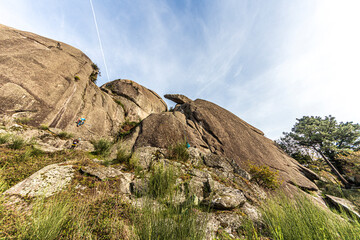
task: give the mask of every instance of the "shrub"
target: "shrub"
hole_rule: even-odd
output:
[[[42,130],[49,130],[49,127],[47,125],[43,124],[42,125],[41,124],[39,128]]]
[[[138,123],[140,122],[132,122],[127,119],[126,120],[125,122],[124,122],[120,128],[120,129],[117,136],[117,140],[119,140],[131,133],[132,129],[133,129],[140,124]]]
[[[74,79],[75,81],[79,81],[80,79],[80,77],[79,76],[75,76]]]
[[[73,138],[74,135],[70,133],[66,132],[63,131],[63,132],[58,133],[57,136],[61,139],[65,140],[68,139]]]
[[[273,190],[277,188],[281,185],[281,183],[278,178],[278,173],[279,172],[270,170],[268,166],[258,166],[250,164],[249,163],[250,169],[250,173],[252,177],[251,181],[253,181],[257,183],[261,186]]]
[[[22,148],[26,145],[26,141],[22,138],[18,136],[14,137],[13,137],[8,145],[9,148],[17,150],[17,149],[21,149]]]
[[[181,142],[179,143],[169,147],[168,151],[169,159],[180,160],[178,161],[186,162],[189,158],[189,154],[187,150],[187,146],[186,142]]]
[[[95,149],[93,153],[93,154],[98,155],[104,156],[105,157],[109,155],[110,153],[111,148],[112,144],[111,142],[105,139],[101,139],[96,141],[91,141]]]
[[[19,124],[24,124],[25,125],[29,123],[31,119],[27,117],[23,117],[19,118],[17,118],[16,117],[15,122]]]
[[[2,144],[6,143],[10,140],[12,135],[10,134],[0,134],[0,144]]]

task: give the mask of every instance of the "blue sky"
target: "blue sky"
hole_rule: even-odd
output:
[[[325,116],[331,114],[341,121],[349,121],[360,122],[359,100],[360,78],[360,1],[354,0],[295,0],[289,1],[261,0],[125,0],[92,0],[95,11],[108,72],[107,74],[102,56],[89,0],[0,0],[0,23],[19,29],[28,31],[67,43],[82,50],[101,68],[102,76],[98,81],[98,85],[119,78],[131,79],[155,91],[162,96],[167,93],[181,93],[193,99],[200,98],[211,101],[231,111],[241,118],[265,132],[266,136],[272,139],[278,139],[284,131],[290,131],[297,118],[307,115]]]

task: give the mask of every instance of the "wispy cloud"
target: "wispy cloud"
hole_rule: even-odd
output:
[[[332,114],[344,121],[360,121],[360,113],[357,109],[357,92],[360,86],[359,77],[360,35],[358,25],[360,21],[358,13],[360,9],[358,1],[344,1],[320,0],[315,2],[310,0],[282,1],[240,1],[236,0],[218,1],[171,1],[161,0],[107,1],[93,0],[105,56],[107,60],[110,79],[127,78],[134,80],[156,91],[161,95],[168,93],[182,93],[192,98],[203,98],[214,102],[228,109],[250,123],[261,129],[271,138],[278,138],[282,131],[289,131],[296,118],[305,115],[321,115]],[[102,57],[98,42],[89,1],[52,0],[52,4],[45,4],[40,0],[0,0],[0,23],[21,29],[30,31],[68,43],[82,50],[103,69]],[[108,80],[105,74],[97,83],[102,84]]]

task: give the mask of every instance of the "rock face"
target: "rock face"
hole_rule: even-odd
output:
[[[125,79],[120,79],[105,84],[100,88],[104,91],[110,94],[115,99],[118,104],[124,108],[125,114],[127,118],[131,121],[137,122],[145,118],[152,113],[155,113],[167,111],[167,105],[160,96],[153,91],[142,86],[133,81]]]
[[[94,68],[90,59],[79,50],[68,45],[32,33],[20,31],[0,24],[0,114],[13,115],[19,115],[30,118],[30,125],[37,126],[44,123],[50,127],[60,128],[67,131],[76,132],[83,137],[96,135],[105,136],[118,129],[120,124],[124,121],[125,114],[123,109],[113,101],[111,97],[102,91],[90,80],[90,76],[95,76],[97,72]],[[79,117],[85,117],[87,121],[84,126],[77,128],[75,122]]]
[[[237,165],[244,169],[249,169],[248,163],[260,165],[267,165],[272,169],[278,171],[280,176],[285,183],[289,183],[306,189],[317,190],[316,185],[307,178],[304,173],[304,169],[293,159],[289,157],[274,144],[272,140],[266,138],[262,132],[239,118],[237,116],[213,103],[203,100],[197,99],[197,100],[177,105],[173,113],[169,112],[152,114],[139,125],[140,130],[136,132],[138,135],[134,144],[133,148],[144,147],[148,146],[155,147],[166,148],[173,144],[186,140],[192,146],[202,150],[210,150],[212,153],[232,159]]]
[[[67,185],[71,182],[75,170],[69,165],[52,164],[42,169],[4,192],[5,195],[19,195],[22,197],[36,197],[43,196],[48,197],[60,191]]]
[[[165,95],[164,96],[164,97],[172,101],[173,101],[178,104],[188,103],[192,101],[192,100],[185,96],[181,94],[167,94]]]

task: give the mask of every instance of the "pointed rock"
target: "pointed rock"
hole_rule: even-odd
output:
[[[188,103],[192,102],[192,100],[185,96],[181,94],[165,94],[164,96],[165,98],[170,100],[178,104],[181,104]]]

